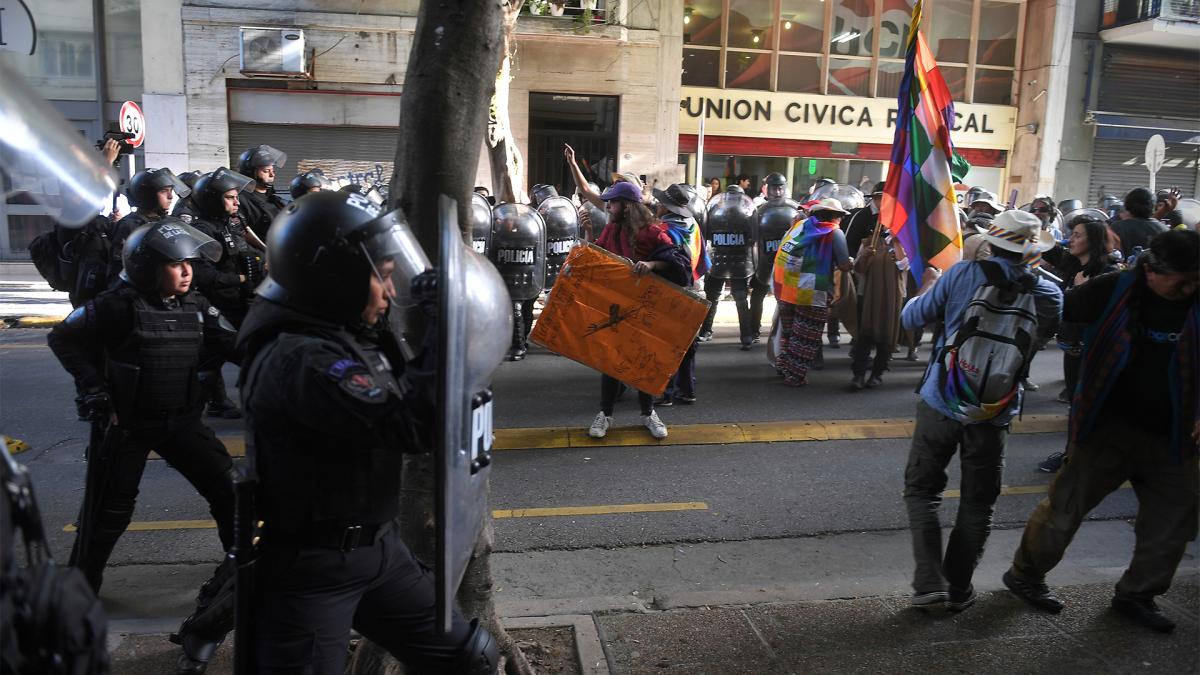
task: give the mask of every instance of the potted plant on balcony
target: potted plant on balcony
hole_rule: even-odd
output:
[[[545,16],[550,14],[550,5],[549,0],[529,0],[527,5],[530,14],[536,16]]]
[[[556,2],[555,0],[550,0],[549,5],[549,9],[550,15],[558,17],[563,16],[565,9],[565,0],[560,0]]]

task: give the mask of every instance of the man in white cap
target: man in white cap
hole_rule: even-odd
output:
[[[967,221],[967,226],[963,228],[963,260],[974,261],[990,258],[992,253],[991,247],[986,238],[982,236],[989,228],[996,215],[1006,210],[1005,206],[1001,204],[995,195],[984,190],[979,191],[968,206]]]
[[[926,268],[918,294],[902,311],[902,324],[907,330],[944,320],[945,329],[937,338],[920,392],[912,443],[906,469],[904,497],[909,516],[916,566],[911,603],[918,608],[944,604],[952,611],[964,611],[976,601],[971,580],[990,531],[994,504],[1000,490],[1004,450],[1011,420],[1020,410],[1022,393],[1020,379],[1037,336],[1054,330],[1060,318],[1063,294],[1056,286],[1030,272],[1029,266],[1054,244],[1036,215],[1014,209],[997,215],[983,236],[992,247],[992,259],[951,266],[943,278],[935,267]],[[946,467],[961,445],[961,494],[957,520],[944,553],[938,511],[947,481]],[[992,337],[981,331],[993,326],[979,305],[971,305],[977,293],[1004,306],[1001,314],[1025,316],[1023,333]],[[980,350],[1009,356],[988,367],[987,388],[979,384],[977,375],[985,369],[972,357]],[[964,322],[966,314],[980,321]]]

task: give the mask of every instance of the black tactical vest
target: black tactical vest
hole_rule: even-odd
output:
[[[397,424],[407,391],[393,369],[393,359],[401,359],[397,352],[390,356],[341,330],[334,335],[284,335],[262,349],[247,372],[242,391],[253,460],[259,481],[256,499],[260,517],[264,522],[264,540],[270,542],[273,531],[282,540],[303,539],[306,528],[337,526],[371,525],[387,522],[398,515],[403,451],[412,450],[411,423]],[[361,404],[391,406],[392,413],[375,433],[377,440],[366,447],[349,447],[340,430],[311,419],[299,420],[289,412],[282,388],[288,379],[301,373],[280,374],[277,370],[285,350],[294,349],[307,340],[339,343],[370,371],[374,384],[387,390],[387,402]]]
[[[169,414],[183,414],[196,408],[200,399],[200,389],[197,374],[204,334],[204,326],[200,308],[190,296],[184,296],[178,307],[173,309],[152,308],[143,297],[133,297],[133,330],[118,350],[110,356],[109,370],[119,409],[132,409],[135,418],[157,418]]]

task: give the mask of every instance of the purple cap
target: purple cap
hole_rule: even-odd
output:
[[[643,198],[640,190],[635,185],[623,181],[612,184],[600,197],[603,201],[610,201],[620,199],[636,202],[641,202]]]

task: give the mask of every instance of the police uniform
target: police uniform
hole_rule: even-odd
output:
[[[243,195],[240,203],[239,214],[243,223],[257,234],[259,238],[265,241],[272,222],[278,213],[285,205],[281,199],[271,191],[265,192],[252,191]]]
[[[289,228],[280,245],[268,251],[271,273],[239,333],[239,348],[245,355],[241,387],[246,418],[248,454],[257,476],[255,520],[263,522],[252,607],[254,672],[343,673],[351,628],[423,672],[490,673],[495,668],[495,643],[485,629],[455,612],[450,632],[441,635],[436,627],[434,585],[430,571],[416,561],[397,533],[403,453],[429,451],[424,425],[434,417],[430,400],[419,394],[392,332],[361,324],[372,266],[360,252],[356,232],[377,222],[378,208],[354,193],[318,192],[298,199],[274,227]],[[310,263],[319,249],[333,266]],[[340,289],[320,283],[322,278],[339,279]]]
[[[86,555],[77,561],[93,587],[99,589],[106,561],[131,519],[148,452],[155,450],[186,478],[207,501],[224,547],[232,544],[233,494],[229,472],[233,464],[224,446],[201,420],[201,387],[197,375],[207,352],[233,355],[235,331],[204,297],[192,292],[165,299],[143,292],[121,279],[117,287],[84,304],[51,330],[47,341],[61,363],[74,378],[82,397],[94,397],[104,392],[111,396],[119,422],[108,431],[119,435],[108,447],[108,480],[95,514],[95,528],[87,535]],[[82,548],[77,536],[76,549]]]
[[[217,219],[200,218],[192,224],[222,245],[222,257],[215,263],[202,262],[193,266],[197,289],[219,308],[234,326],[240,326],[253,299],[253,289],[262,278],[262,255],[247,243],[244,235],[245,229],[239,216],[235,214]],[[241,281],[244,274],[247,278],[246,282]]]

